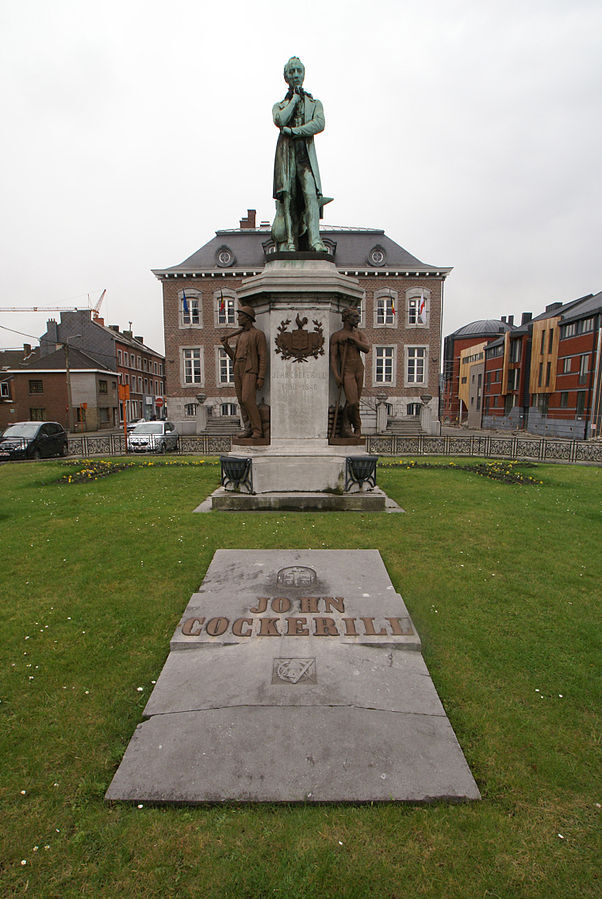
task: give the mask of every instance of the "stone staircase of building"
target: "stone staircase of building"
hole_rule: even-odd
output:
[[[207,425],[203,433],[213,436],[225,436],[237,434],[241,429],[241,424],[238,416],[220,416],[214,417],[210,416],[207,420]]]
[[[416,436],[424,433],[422,429],[419,416],[408,416],[407,418],[395,419],[388,419],[387,426],[387,434],[402,436]]]

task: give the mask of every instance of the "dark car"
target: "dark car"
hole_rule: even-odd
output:
[[[63,426],[56,422],[25,421],[15,423],[6,428],[0,440],[0,460],[17,459],[37,459],[55,456],[66,456],[68,446],[68,438]]]

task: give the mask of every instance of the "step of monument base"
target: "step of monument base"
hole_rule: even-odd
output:
[[[218,488],[211,496],[211,509],[217,511],[344,511],[377,512],[385,511],[387,498],[385,493],[377,487],[368,492],[360,492],[343,494],[316,492],[276,492],[256,494],[239,493]],[[199,511],[203,511],[199,506]]]

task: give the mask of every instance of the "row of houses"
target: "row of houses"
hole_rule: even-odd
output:
[[[565,303],[550,303],[541,314],[523,313],[520,324],[515,325],[513,318],[472,322],[445,338],[442,398],[442,420],[446,423],[507,430],[524,430],[535,434],[582,439],[598,437],[602,426],[602,373],[601,369],[602,333],[602,293],[588,295]]]
[[[13,422],[24,420],[58,421],[69,430],[83,432],[117,428],[126,416],[128,421],[161,417],[164,411],[165,380],[164,357],[145,345],[143,338],[115,325],[106,326],[103,320],[91,309],[61,312],[61,321],[48,320],[46,333],[41,336],[39,348],[25,344],[22,351],[0,351],[0,428],[5,428]]]

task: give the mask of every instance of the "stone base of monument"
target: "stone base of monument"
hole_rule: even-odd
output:
[[[226,478],[222,480],[223,489],[211,494],[212,509],[232,511],[272,510],[323,510],[384,511],[387,496],[376,488],[375,477],[369,482],[359,482],[350,477],[348,460],[371,459],[375,470],[377,456],[366,456],[361,444],[342,443],[336,446],[329,445],[325,439],[298,439],[294,440],[277,440],[268,446],[251,445],[233,448],[233,452],[222,457],[222,478],[230,459],[238,464],[250,459],[249,475],[243,483]]]
[[[273,492],[261,494],[249,494],[232,492],[219,488],[211,496],[211,508],[216,511],[290,511],[294,512],[313,511],[336,511],[382,512],[387,509],[388,496],[377,487],[369,492],[330,493],[321,492]],[[206,511],[200,507],[194,511]]]
[[[138,726],[105,797],[109,800],[168,803],[243,802],[341,802],[475,800],[481,797],[423,661],[420,641],[401,596],[395,592],[378,551],[293,550],[243,551],[217,551],[198,593],[193,594],[171,641],[171,652],[144,711],[147,720]]]

